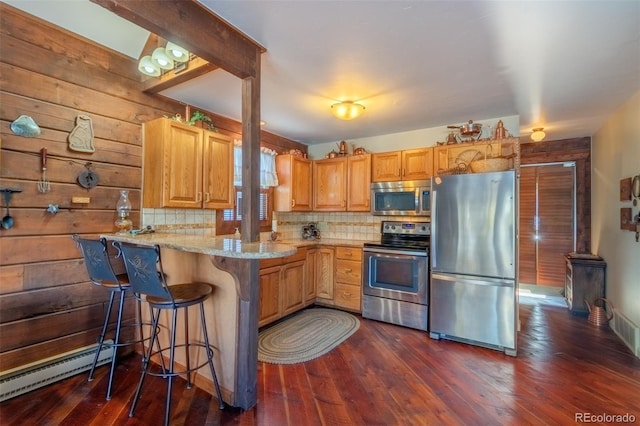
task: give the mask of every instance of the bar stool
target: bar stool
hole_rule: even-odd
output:
[[[106,399],[111,400],[112,387],[117,357],[117,352],[119,347],[130,345],[141,342],[143,337],[141,323],[139,323],[140,329],[140,339],[122,342],[120,340],[124,302],[126,293],[131,288],[127,274],[116,274],[113,270],[108,252],[106,240],[102,238],[98,240],[85,239],[74,233],[72,237],[82,253],[90,280],[93,284],[101,286],[110,292],[110,298],[102,328],[98,340],[98,348],[91,367],[88,380],[92,381],[99,356],[103,349],[113,348],[113,356],[110,369]],[[113,343],[104,343],[107,333],[113,305],[116,293],[120,295],[118,312]],[[137,303],[138,311],[141,306]]]
[[[164,424],[168,426],[170,417],[170,407],[173,378],[183,374],[187,375],[187,388],[191,388],[191,373],[209,364],[216,391],[220,410],[224,408],[221,392],[213,363],[213,349],[209,342],[204,309],[204,301],[212,294],[212,288],[210,284],[199,282],[193,282],[168,286],[163,272],[159,246],[140,246],[126,243],[114,242],[114,246],[119,249],[123,257],[132,289],[137,298],[145,301],[150,305],[152,312],[152,336],[148,349],[143,359],[143,367],[140,379],[131,407],[129,417],[133,416],[139,399],[145,378],[147,374],[163,377],[168,380],[167,389]],[[158,325],[161,310],[171,310],[170,339],[169,348],[165,347],[153,352],[152,348],[158,337]],[[188,306],[199,305],[203,337],[204,343],[189,341],[188,322]],[[163,368],[159,373],[149,371],[149,364],[151,357],[159,354],[161,359],[165,351],[169,351],[169,362],[168,369]],[[185,343],[176,345],[177,313],[180,308],[184,308],[185,314]],[[196,346],[204,348],[207,356],[205,361],[194,367],[190,366],[190,348]],[[186,369],[182,371],[175,371],[174,361],[175,349],[182,346],[185,350]]]

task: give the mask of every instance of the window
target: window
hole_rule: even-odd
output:
[[[235,207],[228,209],[219,209],[216,213],[216,234],[219,235],[231,234],[235,233],[235,228],[241,229],[242,213],[242,188],[239,186],[235,186]],[[259,228],[260,232],[267,232],[271,230],[271,223],[273,207],[273,197],[274,191],[271,186],[266,188],[260,188],[259,201]]]

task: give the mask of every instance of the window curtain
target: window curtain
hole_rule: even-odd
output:
[[[260,151],[260,187],[274,187],[278,185],[278,181],[276,172],[275,157],[278,154],[273,150],[261,146]],[[242,150],[241,141],[235,139],[234,144],[234,186],[242,186]]]

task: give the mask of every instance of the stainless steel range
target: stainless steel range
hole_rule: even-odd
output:
[[[429,222],[413,222],[383,221],[381,225],[381,243],[365,243],[363,250],[363,317],[427,331],[428,327],[429,250],[431,230]]]

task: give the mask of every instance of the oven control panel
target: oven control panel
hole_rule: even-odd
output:
[[[398,234],[421,235],[427,235],[427,236],[431,234],[431,229],[430,222],[410,222],[388,221],[383,221],[381,226],[383,234]]]

